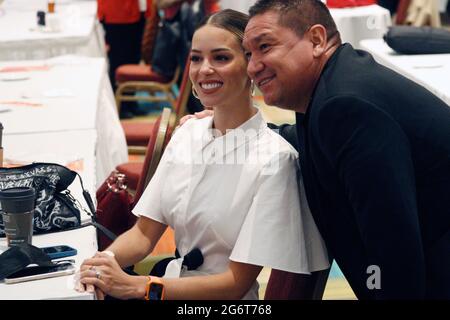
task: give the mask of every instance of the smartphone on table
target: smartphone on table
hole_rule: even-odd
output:
[[[29,281],[55,277],[69,275],[75,273],[76,268],[74,262],[75,261],[62,261],[54,266],[46,267],[36,266],[28,267],[17,272],[5,278],[4,281],[7,284],[11,284]]]
[[[77,250],[69,246],[65,245],[58,245],[56,246],[52,246],[40,248],[52,259],[57,259],[77,255]]]

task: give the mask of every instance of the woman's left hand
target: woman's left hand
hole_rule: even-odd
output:
[[[102,293],[112,296],[119,299],[139,299],[144,297],[146,282],[146,277],[138,276],[131,276],[124,272],[114,257],[105,253],[99,252],[93,257],[84,261],[80,273],[80,282],[86,286],[92,285],[100,289]]]

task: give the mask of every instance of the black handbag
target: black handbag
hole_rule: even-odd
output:
[[[403,54],[437,54],[450,53],[450,31],[441,28],[425,27],[403,26],[395,26],[389,28],[388,32],[384,35],[384,39],[388,46],[397,52]]]
[[[78,174],[64,166],[52,163],[34,163],[29,165],[11,168],[0,168],[0,190],[16,187],[31,187],[35,189],[36,195],[33,223],[34,229],[34,234],[44,233],[77,228],[81,225],[80,210],[83,210],[81,206],[72,196],[68,188]],[[0,214],[0,236],[5,236],[3,220]],[[91,205],[88,201],[89,208],[91,209]],[[82,185],[81,176],[80,181]]]

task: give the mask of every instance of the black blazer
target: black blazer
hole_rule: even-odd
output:
[[[336,260],[358,298],[364,299],[419,298],[450,298],[450,107],[425,89],[395,72],[376,63],[369,53],[353,49],[351,45],[345,44],[338,48],[326,65],[319,80],[306,115],[297,114],[297,133],[290,127],[282,127],[282,132],[291,143],[296,143],[300,154],[301,168],[308,200],[314,218],[331,254]],[[371,266],[379,267],[381,289],[369,289],[367,284],[377,284]]]

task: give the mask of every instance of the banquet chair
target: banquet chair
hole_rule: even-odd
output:
[[[123,101],[170,102],[173,107],[176,99],[176,92],[174,89],[180,77],[180,68],[176,69],[172,78],[166,76],[158,73],[153,70],[151,64],[154,46],[157,37],[159,17],[156,1],[152,1],[150,13],[149,17],[147,18],[141,43],[141,53],[142,59],[140,64],[126,64],[119,67],[115,73],[115,79],[117,87],[115,94],[117,107],[119,112]],[[150,96],[134,95],[139,91],[147,92]]]
[[[130,228],[135,224],[136,218],[131,211],[140,198],[148,183],[155,172],[166,144],[170,136],[169,126],[171,111],[169,108],[165,108],[153,127],[152,137],[147,146],[148,150],[144,162],[137,167],[134,163],[126,163],[118,166],[109,179],[97,190],[97,200],[98,202],[97,213],[98,222],[117,235],[121,234]],[[98,240],[99,247],[102,250],[106,248],[111,244],[111,240],[101,234]],[[174,251],[171,245],[170,252]]]
[[[265,293],[264,300],[322,300],[330,269],[329,267],[328,269],[315,272],[312,272],[311,275],[299,274],[273,269],[271,271]]]
[[[177,68],[172,78],[170,79],[153,71],[151,65],[141,64],[134,65],[130,64],[120,66],[116,72],[116,80],[117,88],[115,96],[118,112],[120,112],[121,105],[123,101],[165,102],[168,101],[173,108],[175,106],[176,94],[175,88],[180,75],[180,67]],[[149,96],[141,95],[136,95],[137,92],[147,92]]]
[[[168,108],[164,108],[163,112],[154,125],[152,139],[150,139],[148,146],[148,150],[145,157],[144,163],[137,166],[133,163],[126,163],[117,167],[118,171],[125,174],[128,178],[128,186],[133,187],[129,184],[136,175],[136,171],[140,172],[137,178],[135,193],[133,200],[134,205],[138,202],[140,198],[155,172],[157,168],[165,147],[167,144],[171,134],[170,127],[170,122],[171,110]],[[138,273],[143,274],[148,274],[146,270],[152,267],[159,260],[172,255],[175,251],[174,231],[168,227],[155,246],[150,256],[134,266],[134,270]]]
[[[136,176],[136,172],[140,172],[136,184],[135,193],[133,201],[134,205],[138,202],[148,184],[155,173],[162,155],[171,135],[170,122],[171,110],[168,108],[164,108],[163,112],[154,125],[152,137],[149,142],[148,146],[148,150],[145,157],[144,163],[140,164],[132,163],[126,163],[117,167],[118,171],[125,174],[129,178],[128,183],[129,187],[133,176]],[[148,275],[150,270],[157,262],[174,254],[175,250],[175,246],[174,233],[172,229],[168,227],[155,246],[151,254],[140,262],[134,265],[134,271],[139,274]]]
[[[121,121],[122,127],[124,131],[128,147],[129,153],[136,154],[144,154],[146,150],[146,147],[150,138],[154,123],[149,121],[135,122],[125,121]],[[191,83],[189,79],[189,65],[187,62],[183,75],[178,96],[176,100],[174,109],[175,113],[175,123],[178,123],[178,121],[186,112],[186,108],[191,91]]]

